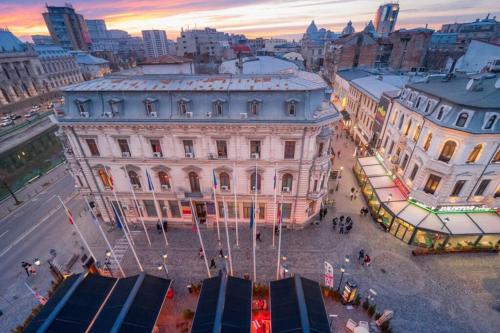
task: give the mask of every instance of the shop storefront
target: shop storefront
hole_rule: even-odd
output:
[[[422,205],[408,198],[408,192],[400,183],[382,164],[375,155],[363,158],[359,158],[353,170],[362,192],[367,202],[370,213],[376,222],[385,230],[406,243],[426,248],[445,249],[450,251],[479,250],[483,249],[487,250],[500,249],[500,217],[494,210],[482,209],[455,209],[436,211]]]

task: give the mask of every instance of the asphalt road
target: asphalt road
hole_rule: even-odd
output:
[[[37,196],[24,203],[22,207],[0,220],[0,268],[0,295],[2,295],[15,279],[19,276],[19,272],[23,273],[20,265],[21,261],[31,261],[35,258],[47,259],[49,249],[57,247],[57,239],[69,237],[74,231],[69,223],[61,223],[66,221],[61,205],[56,195],[60,195],[63,200],[68,199],[67,205],[72,211],[76,212],[80,210],[83,204],[72,195],[75,187],[71,175],[66,175]]]

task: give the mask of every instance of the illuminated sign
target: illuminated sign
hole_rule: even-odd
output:
[[[447,206],[433,207],[429,207],[422,203],[418,202],[411,198],[408,201],[413,204],[422,208],[430,212],[438,214],[453,213],[468,213],[491,212],[495,212],[495,210],[487,207],[483,205],[479,206],[468,205],[466,206]]]

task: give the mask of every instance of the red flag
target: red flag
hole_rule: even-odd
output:
[[[65,207],[66,212],[68,220],[68,221],[72,226],[74,223],[74,219],[71,213],[67,207]]]
[[[109,182],[110,190],[113,190],[113,184],[114,186],[113,181],[111,174],[109,174],[108,180]]]

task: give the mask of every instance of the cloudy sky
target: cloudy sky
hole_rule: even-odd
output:
[[[204,0],[138,0],[134,1],[118,0],[75,0],[71,2],[76,10],[88,19],[102,18],[106,20],[108,29],[121,29],[129,31],[133,35],[140,35],[141,30],[154,28],[166,30],[169,38],[176,38],[181,28],[189,28],[210,26],[227,32],[244,33],[249,37],[258,37],[283,36],[289,38],[299,38],[313,18],[318,26],[340,31],[349,19],[353,21],[355,27],[359,30],[373,17],[378,6],[383,1],[375,0]],[[437,28],[443,23],[469,21],[478,17],[483,18],[488,13],[500,16],[500,0],[400,0],[400,11],[397,28],[407,28],[427,25],[432,28]],[[7,27],[18,36],[27,41],[32,34],[48,34],[46,27],[41,14],[44,10],[45,1],[28,0],[0,0],[0,27]],[[49,5],[61,5],[66,1],[48,0]]]

